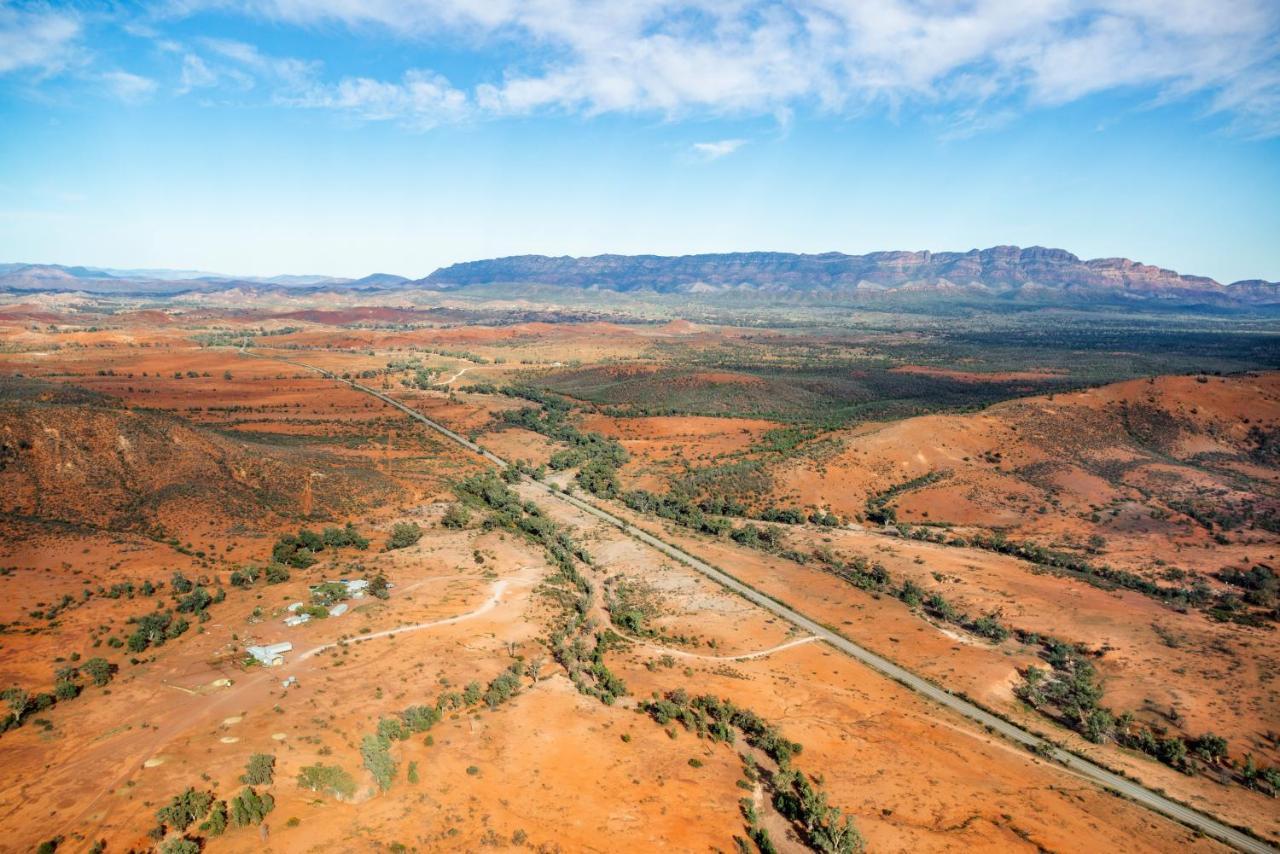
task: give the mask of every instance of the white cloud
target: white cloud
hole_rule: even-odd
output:
[[[466,94],[452,87],[446,78],[426,71],[412,70],[406,72],[401,81],[393,83],[364,78],[345,78],[332,85],[314,84],[297,96],[289,98],[285,102],[296,106],[338,110],[368,121],[396,120],[417,129],[426,129],[440,124],[458,121],[466,117],[470,110]]]
[[[60,76],[74,80],[96,93],[104,92],[125,103],[139,103],[150,97],[157,89],[157,83],[150,78],[119,69],[101,70],[93,52],[84,46],[86,20],[93,22],[94,15],[61,10],[42,3],[14,4],[0,0],[0,73],[32,71],[38,80],[44,81]]]
[[[365,121],[397,121],[416,130],[465,119],[473,111],[467,93],[453,87],[445,77],[426,70],[410,69],[397,81],[384,81],[366,77],[346,76],[334,82],[324,80],[322,63],[266,55],[248,43],[217,39],[205,39],[200,43],[210,58],[208,62],[196,55],[189,55],[184,63],[182,88],[191,89],[199,79],[210,84],[223,77],[234,77],[244,89],[252,88],[259,80],[266,82],[276,103],[292,107],[335,110]]]
[[[180,87],[178,92],[185,93],[197,88],[207,88],[217,84],[219,77],[200,56],[193,54],[186,54],[183,58]]]
[[[77,41],[81,33],[81,23],[74,14],[37,6],[24,10],[0,1],[0,74],[31,68],[43,73],[56,73],[76,59]]]
[[[1166,99],[1202,96],[1242,132],[1275,133],[1280,122],[1280,5],[1274,0],[615,0],[171,0],[175,15],[211,6],[299,26],[343,26],[407,40],[450,40],[490,61],[470,99],[479,110],[496,115],[552,110],[587,113],[642,111],[673,117],[697,111],[719,115],[785,115],[801,106],[849,115],[873,105],[892,112],[909,103],[970,128],[996,123],[975,115],[989,109],[1004,119],[1012,109],[1063,104],[1098,92],[1136,88]],[[382,86],[406,86],[356,78],[349,85],[366,91],[363,97],[415,109],[413,97],[377,94]]]
[[[320,72],[322,63],[286,57],[276,57],[265,55],[252,45],[238,41],[222,39],[205,39],[201,41],[210,52],[224,60],[228,60],[259,76],[287,86],[303,86],[309,84]],[[241,83],[253,84],[241,76]]]
[[[155,92],[157,85],[155,81],[149,78],[120,70],[102,73],[99,78],[106,88],[113,96],[126,103],[139,103],[146,100]]]
[[[709,161],[719,159],[735,152],[748,142],[743,139],[728,139],[719,141],[694,143],[690,146],[694,153],[701,158]]]

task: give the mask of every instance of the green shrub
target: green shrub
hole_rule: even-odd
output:
[[[483,689],[481,685],[478,681],[471,681],[465,687],[462,695],[463,703],[468,706],[473,705],[479,702],[483,695]]]
[[[387,741],[404,740],[408,739],[411,734],[410,730],[400,719],[383,717],[379,720],[377,731],[378,737]]]
[[[249,565],[232,572],[229,579],[231,585],[240,588],[246,588],[251,586],[261,574],[261,570],[255,566]]]
[[[372,774],[380,789],[385,790],[389,789],[397,769],[396,763],[389,753],[390,741],[385,737],[378,735],[366,735],[362,741],[361,746],[361,751],[364,767]]]
[[[190,613],[195,614],[205,610],[212,603],[213,598],[205,588],[199,587],[193,590],[186,596],[177,601],[176,610],[181,613]]]
[[[339,766],[327,766],[322,763],[302,768],[298,776],[298,785],[302,788],[318,792],[325,792],[342,799],[349,799],[355,794],[356,784],[351,775]]]
[[[519,693],[521,685],[520,677],[522,672],[522,665],[517,661],[496,678],[490,682],[484,693],[483,698],[486,704],[492,709],[496,708],[504,702]]]
[[[470,521],[470,513],[462,504],[454,503],[448,509],[444,515],[441,523],[444,527],[452,529],[462,529],[466,528]]]
[[[273,782],[275,759],[273,755],[260,753],[256,753],[251,755],[246,766],[246,772],[240,778],[240,782],[251,785],[265,785]]]
[[[325,529],[322,536],[324,548],[330,548],[353,547],[362,550],[367,549],[369,545],[369,540],[361,535],[349,521],[343,528],[331,527]]]
[[[419,705],[407,708],[400,714],[405,726],[415,733],[425,732],[440,720],[441,714],[439,708]]]
[[[99,657],[95,657],[85,662],[81,667],[81,671],[92,680],[94,684],[100,687],[107,685],[110,681],[114,672],[114,666],[104,659]]]
[[[200,830],[205,832],[211,837],[219,836],[225,831],[228,825],[228,807],[225,801],[219,800],[212,805],[207,819],[199,825]]]
[[[243,827],[253,824],[260,824],[274,808],[274,798],[268,793],[259,794],[252,788],[246,786],[241,793],[230,802],[229,809],[231,824],[236,827]]]
[[[141,652],[152,646],[159,646],[185,632],[189,627],[189,623],[183,618],[175,619],[170,611],[154,611],[144,615],[130,618],[129,622],[136,626],[135,631],[128,637],[127,645],[130,652]]]
[[[405,548],[414,545],[421,539],[423,532],[420,526],[415,523],[407,523],[401,522],[394,525],[386,545],[386,550],[393,550]]]
[[[190,787],[171,798],[169,802],[155,813],[158,821],[180,831],[184,831],[193,823],[205,817],[209,812],[214,800],[212,793],[198,791]]]

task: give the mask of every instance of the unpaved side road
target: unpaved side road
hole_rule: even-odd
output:
[[[494,609],[501,601],[501,597],[508,585],[508,580],[504,579],[494,583],[490,597],[478,608],[460,615],[368,633],[351,637],[341,642],[349,644],[378,638],[404,634],[435,627],[457,623],[480,616]],[[339,641],[321,645],[308,650],[299,656],[297,661],[302,662],[324,651],[339,646]]]
[[[676,657],[716,662],[725,662],[746,661],[761,658],[802,645],[821,640],[818,636],[809,636],[788,641],[766,649],[740,654],[719,656],[695,653],[622,633],[615,628],[614,630],[635,644],[646,647],[653,651]]]

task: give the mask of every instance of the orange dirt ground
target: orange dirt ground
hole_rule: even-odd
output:
[[[557,365],[626,362],[616,371],[650,371],[664,341],[717,346],[752,333],[697,323],[447,325],[411,307],[327,306],[252,313],[203,306],[90,315],[91,306],[62,299],[6,305],[0,315],[0,443],[14,450],[0,468],[0,686],[52,691],[55,670],[100,655],[119,667],[111,683],[36,712],[0,736],[0,849],[27,850],[58,835],[76,852],[103,838],[109,851],[148,850],[158,808],[188,785],[232,798],[251,753],[275,755],[274,809],[261,827],[235,828],[207,842],[209,851],[612,850],[730,851],[745,832],[738,799],[753,795],[735,748],[658,724],[636,710],[638,700],[674,688],[713,693],[757,712],[805,747],[796,760],[856,822],[870,851],[1155,851],[1224,849],[942,710],[622,533],[528,487],[517,487],[590,552],[596,624],[608,626],[607,596],[630,584],[652,600],[654,637],[632,637],[606,657],[629,691],[610,706],[578,692],[544,645],[559,616],[546,583],[554,570],[535,544],[474,517],[461,529],[443,525],[454,482],[485,463],[373,398],[286,362],[236,352],[246,331],[282,330],[250,341],[253,353],[315,365],[383,390],[507,458],[543,464],[563,443],[491,419],[529,401],[466,389]],[[977,613],[998,609],[1010,625],[1100,647],[1107,703],[1151,718],[1175,708],[1189,733],[1212,729],[1230,738],[1232,755],[1277,764],[1276,633],[1175,610],[1135,592],[1109,591],[976,548],[920,542],[857,520],[869,496],[933,471],[946,476],[893,498],[899,521],[950,523],[956,533],[1002,529],[1011,537],[1078,548],[1099,534],[1106,562],[1154,577],[1173,565],[1196,575],[1273,559],[1277,537],[1258,527],[1217,542],[1205,528],[1165,509],[1178,496],[1239,500],[1280,472],[1242,457],[1251,426],[1280,424],[1280,374],[1225,378],[1170,377],[998,404],[981,412],[858,425],[806,438],[795,456],[759,451],[772,420],[692,416],[614,417],[588,407],[573,423],[619,440],[632,456],[620,473],[625,485],[660,490],[685,467],[759,458],[771,488],[765,499],[835,512],[848,525],[784,525],[789,548],[865,556]],[[1280,811],[1266,794],[1174,771],[1115,745],[1093,746],[1023,706],[1011,689],[1035,652],[1013,641],[993,645],[921,616],[893,598],[860,591],[819,568],[635,515],[614,501],[610,506],[860,643],[1178,798],[1280,843]],[[516,659],[539,665],[506,704],[450,712],[428,732],[393,744],[397,776],[385,792],[362,765],[360,742],[383,718],[476,680],[486,683]],[[328,548],[282,583],[232,587],[231,572],[267,561],[280,534],[351,523],[372,542],[368,550]],[[110,644],[134,630],[129,619],[170,607],[174,571],[226,594],[183,634],[137,654]],[[350,600],[348,613],[286,627],[287,608],[321,580],[381,574],[392,583],[389,598]],[[342,799],[298,787],[299,770],[318,762],[343,767],[357,791]],[[282,667],[246,666],[246,645],[291,641]],[[771,807],[764,819],[781,851],[806,850]],[[408,548],[383,551],[394,524],[416,522],[424,536]],[[156,595],[108,597],[99,586],[164,584]],[[740,375],[701,370],[697,382],[736,384]],[[414,389],[414,359],[438,384]]]

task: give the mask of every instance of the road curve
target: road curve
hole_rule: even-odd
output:
[[[768,611],[823,640],[835,648],[910,689],[1008,739],[1056,761],[1082,777],[1114,791],[1151,810],[1182,823],[1235,848],[1253,854],[1275,854],[1277,849],[1204,813],[1171,800],[1093,762],[1063,750],[1045,740],[937,686],[893,662],[861,646],[678,547],[668,543],[581,498],[555,490],[540,481],[525,479],[530,485],[559,500],[621,529],[624,533],[699,572]],[[241,347],[241,354],[276,360],[307,369],[371,395],[498,466],[506,467],[506,461],[453,431],[383,393],[315,366],[283,358],[253,353]]]
[[[447,387],[464,375],[468,371],[472,368],[468,366],[461,369],[451,377],[433,384],[436,387]]]
[[[308,650],[298,657],[297,662],[304,661],[323,651],[337,647],[342,643],[350,644],[382,637],[396,636],[430,628],[458,623],[484,614],[492,610],[500,603],[502,594],[508,585],[508,581],[504,579],[495,582],[491,590],[491,595],[483,604],[469,612],[449,617],[372,632],[347,638],[343,641],[337,641],[323,644]]]
[[[722,656],[716,656],[690,652],[676,648],[662,645],[653,641],[627,635],[619,631],[622,636],[635,643],[672,656],[714,662],[727,662],[748,661],[764,657],[799,646],[823,639],[812,635],[788,641],[769,648],[741,654]]]

